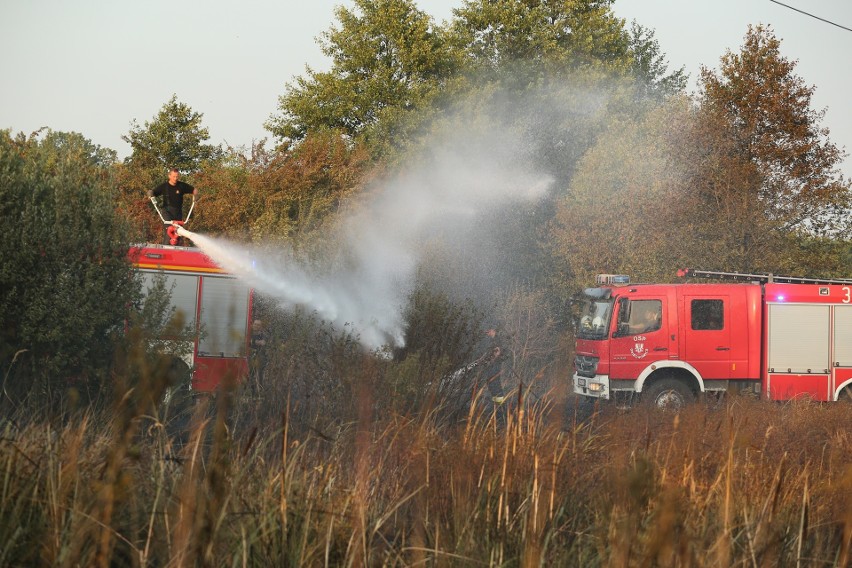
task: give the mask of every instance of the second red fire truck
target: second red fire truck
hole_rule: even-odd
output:
[[[252,322],[252,290],[242,282],[222,269],[197,248],[147,244],[129,248],[129,257],[134,267],[142,274],[144,292],[149,292],[156,277],[164,278],[165,290],[170,293],[172,307],[183,314],[183,320],[192,331],[192,344],[186,346],[187,355],[175,364],[185,367],[185,373],[191,377],[191,389],[200,392],[213,392],[227,375],[239,380],[247,377],[249,365],[250,326]]]
[[[679,276],[738,282],[734,283],[630,284],[627,275],[598,275],[599,286],[583,290],[576,344],[573,390],[576,394],[597,399],[632,398],[637,396],[658,406],[678,407],[705,393],[749,391],[771,400],[787,400],[804,397],[817,401],[852,400],[852,280],[823,280],[766,275],[686,270],[679,271]]]

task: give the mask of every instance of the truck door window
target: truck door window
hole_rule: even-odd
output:
[[[205,276],[203,280],[200,320],[204,331],[199,342],[199,353],[207,356],[240,357],[245,354],[245,343],[247,322],[246,317],[250,293],[248,288],[244,283],[232,278]]]
[[[622,308],[620,322],[626,322],[626,325],[620,326],[620,331],[624,332],[624,327],[626,327],[626,334],[638,334],[654,332],[661,328],[662,314],[662,302],[659,300],[634,300],[621,304]]]
[[[196,323],[197,298],[198,276],[178,274],[167,274],[161,271],[142,271],[143,282],[142,291],[146,296],[157,289],[158,279],[164,287],[163,293],[169,294],[170,303],[175,315],[179,314],[185,326],[191,329],[195,329]]]
[[[691,328],[694,330],[720,330],[724,329],[724,307],[723,300],[719,299],[699,299],[691,301]]]

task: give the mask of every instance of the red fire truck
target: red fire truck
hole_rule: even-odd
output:
[[[678,276],[740,282],[729,283],[631,284],[626,275],[598,275],[597,287],[585,289],[581,295],[572,388],[576,394],[597,399],[632,399],[637,396],[658,406],[679,407],[704,393],[749,391],[771,400],[788,400],[805,396],[817,401],[852,400],[852,280],[822,280],[769,275],[716,272],[687,269],[678,272]]]
[[[181,362],[191,374],[191,389],[203,392],[214,391],[223,378],[229,374],[239,380],[247,376],[253,294],[251,289],[233,276],[228,274],[198,249],[178,246],[145,244],[131,247],[129,253],[130,260],[143,277],[143,292],[148,293],[157,275],[165,277],[165,290],[170,290],[172,306],[183,313],[184,321],[195,330],[193,344],[188,355]]]

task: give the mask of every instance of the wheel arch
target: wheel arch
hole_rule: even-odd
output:
[[[185,373],[187,378],[191,378],[193,363],[192,354],[187,355],[173,355],[171,358],[171,367],[184,375]]]
[[[852,377],[850,379],[838,386],[835,391],[833,401],[839,401],[840,399],[841,393],[848,389],[852,393]]]
[[[648,365],[636,379],[635,390],[640,393],[648,386],[654,382],[663,378],[674,378],[683,382],[697,394],[705,392],[705,387],[703,379],[698,371],[691,364],[681,361],[659,361]]]

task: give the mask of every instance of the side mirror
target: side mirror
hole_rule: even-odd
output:
[[[622,298],[618,301],[618,306],[617,326],[612,336],[613,338],[627,336],[625,335],[630,335],[629,327],[630,311],[630,307],[629,300]]]

